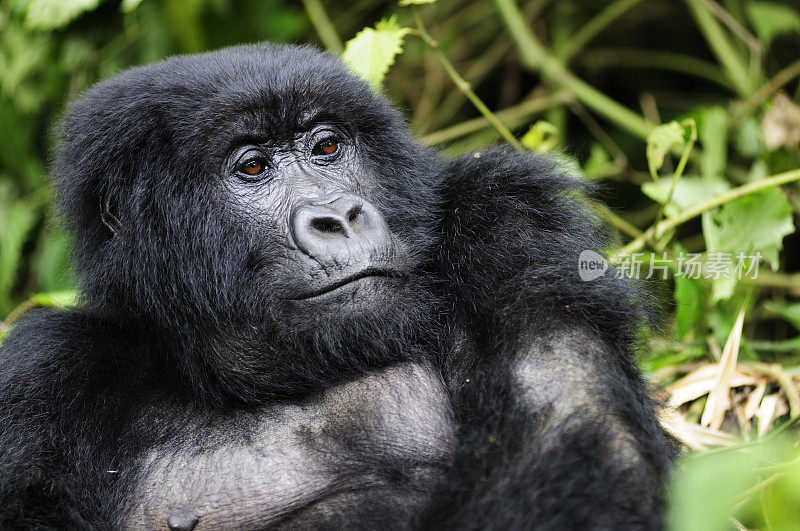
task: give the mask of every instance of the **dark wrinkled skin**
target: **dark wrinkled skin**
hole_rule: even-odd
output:
[[[0,526],[4,528],[431,528],[652,529],[661,527],[662,483],[674,451],[656,422],[646,387],[633,362],[632,345],[641,316],[634,287],[610,273],[592,282],[579,281],[576,263],[581,250],[605,248],[606,238],[570,194],[580,186],[546,159],[495,150],[451,161],[412,142],[399,115],[333,58],[311,49],[260,45],[173,59],[128,71],[93,87],[70,107],[60,129],[60,143],[52,173],[64,221],[73,235],[83,303],[75,309],[30,312],[3,341],[0,367]]]

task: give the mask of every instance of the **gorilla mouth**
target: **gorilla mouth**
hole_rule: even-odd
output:
[[[328,294],[348,285],[365,278],[374,277],[378,277],[398,279],[407,279],[409,274],[394,270],[370,268],[361,271],[353,275],[349,276],[318,289],[293,298],[290,300],[306,300],[318,297],[322,295]]]

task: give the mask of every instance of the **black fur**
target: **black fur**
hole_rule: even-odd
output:
[[[497,149],[448,162],[410,140],[399,115],[331,57],[308,48],[263,46],[234,48],[129,70],[92,88],[72,106],[60,129],[61,140],[53,175],[64,219],[75,238],[74,256],[83,298],[79,309],[29,313],[4,340],[0,362],[0,527],[112,527],[123,526],[143,473],[143,454],[174,440],[174,433],[192,436],[196,422],[220,423],[206,418],[278,404],[297,403],[367,373],[406,361],[434,363],[451,398],[458,441],[445,481],[424,511],[409,510],[406,526],[466,528],[658,528],[661,524],[661,483],[673,452],[658,425],[632,353],[642,316],[636,290],[610,274],[590,283],[578,279],[577,258],[580,251],[609,245],[593,219],[572,196],[584,188],[547,159]],[[255,221],[247,210],[233,208],[219,172],[225,147],[251,130],[268,131],[271,143],[292,139],[294,125],[314,107],[328,110],[328,120],[352,131],[364,177],[355,176],[357,192],[377,206],[409,254],[410,280],[390,298],[360,302],[355,311],[301,312],[284,298],[285,249],[273,227]],[[567,350],[580,370],[573,380],[568,366],[544,378],[559,400],[529,401],[515,368],[521,359],[546,368]],[[354,528],[386,523],[367,511],[345,522]],[[118,225],[103,223],[103,202]],[[569,402],[576,385],[582,399]]]

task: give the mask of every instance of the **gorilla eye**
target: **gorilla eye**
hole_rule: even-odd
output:
[[[314,147],[311,154],[318,155],[331,155],[336,153],[339,149],[339,143],[337,138],[333,137],[328,137],[318,142]]]
[[[266,158],[260,155],[244,157],[242,161],[236,166],[236,171],[246,176],[253,177],[261,175],[266,170]]]

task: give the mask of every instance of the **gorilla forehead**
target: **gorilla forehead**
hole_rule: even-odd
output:
[[[131,120],[131,110],[141,119],[143,113],[149,115],[151,127],[180,136],[180,145],[205,147],[203,140],[244,130],[277,139],[285,138],[304,127],[311,116],[322,113],[328,121],[345,122],[356,132],[374,134],[396,125],[397,117],[382,97],[376,97],[363,82],[353,77],[338,59],[309,47],[277,46],[264,44],[237,47],[191,56],[181,56],[126,72],[100,85],[86,96],[87,103],[98,108],[103,104],[91,100],[112,97],[123,114],[120,119]]]

